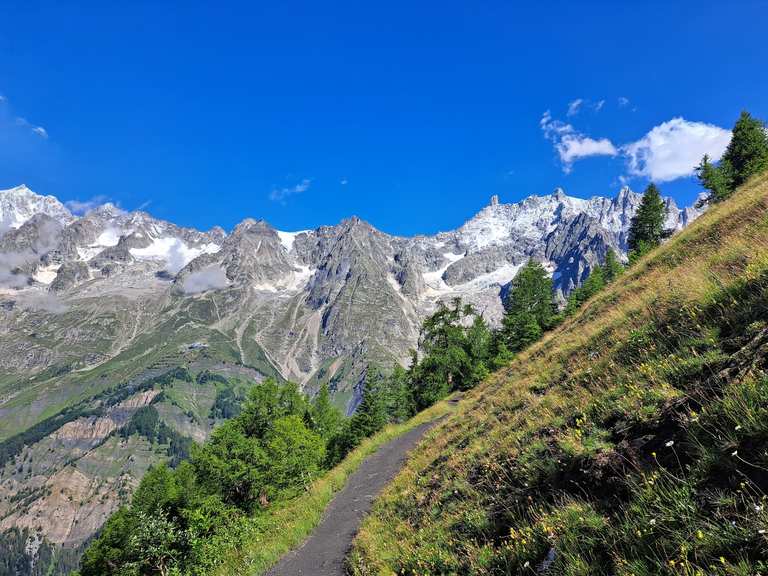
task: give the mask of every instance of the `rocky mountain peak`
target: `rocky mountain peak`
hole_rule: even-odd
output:
[[[0,234],[11,228],[17,228],[36,214],[45,214],[64,224],[74,221],[74,217],[68,209],[54,196],[40,196],[23,184],[7,190],[0,190]]]

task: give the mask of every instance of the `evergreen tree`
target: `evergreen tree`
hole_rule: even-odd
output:
[[[311,424],[312,428],[323,438],[327,440],[335,435],[340,427],[343,416],[339,410],[332,402],[328,386],[325,382],[321,387],[311,406],[309,411]]]
[[[765,124],[761,121],[752,117],[746,110],[742,112],[734,127],[731,140],[723,156],[722,161],[728,164],[732,172],[732,189],[745,183],[752,175],[765,171],[768,167],[768,137]]]
[[[505,312],[499,337],[503,340],[508,350],[515,351],[521,350],[540,337],[544,330],[551,328],[555,322],[555,306],[552,295],[553,291],[552,280],[540,263],[530,259],[512,281],[511,289],[505,301]]]
[[[400,365],[396,364],[391,374],[386,378],[385,399],[389,421],[397,423],[402,422],[415,413],[410,387],[410,381],[408,372]]]
[[[729,161],[722,161],[718,167],[710,162],[709,156],[705,154],[696,170],[698,179],[705,189],[710,190],[712,201],[719,201],[726,198],[730,195],[733,185],[732,170]]]
[[[367,370],[365,378],[362,399],[352,418],[351,426],[355,434],[361,439],[377,432],[387,424],[387,406],[384,391],[384,378],[380,370],[374,365],[370,365]]]
[[[712,164],[708,155],[705,155],[697,169],[698,177],[702,185],[711,192],[711,200],[720,201],[730,196],[735,189],[744,183],[752,176],[768,169],[768,137],[765,124],[761,121],[753,117],[743,110],[733,129],[731,140],[718,166]]]
[[[540,262],[530,259],[518,273],[512,281],[511,289],[504,303],[505,310],[508,314],[513,315],[524,313],[532,315],[543,329],[549,328],[556,309],[553,300],[553,283],[549,275]]]
[[[652,182],[646,189],[637,212],[631,221],[628,242],[629,250],[638,254],[642,254],[659,245],[663,237],[663,228],[665,217],[665,206],[657,187]]]
[[[609,248],[606,254],[605,261],[603,267],[604,279],[606,283],[610,283],[617,279],[624,271],[624,268],[613,249]]]

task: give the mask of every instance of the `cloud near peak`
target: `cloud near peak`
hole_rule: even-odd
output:
[[[703,156],[707,153],[713,161],[719,161],[731,139],[730,131],[711,124],[688,121],[678,116],[651,129],[647,134],[637,141],[622,147],[622,153],[627,157],[629,175],[646,177],[657,182],[665,182],[692,175]]]
[[[552,118],[551,114],[548,110],[542,117],[540,124],[546,138],[552,141],[562,163],[564,172],[569,173],[574,162],[582,158],[593,156],[617,156],[618,150],[608,138],[594,139],[579,132],[570,124]]]
[[[693,175],[697,166],[704,154],[708,154],[713,161],[719,161],[731,138],[731,132],[711,124],[690,121],[677,117],[654,127],[639,140],[619,146],[615,145],[607,138],[594,139],[576,130],[572,125],[552,118],[548,110],[542,117],[540,125],[545,137],[552,142],[562,164],[563,171],[568,174],[577,160],[592,156],[620,156],[624,158],[629,176],[643,177],[659,182],[665,182]]]
[[[294,186],[281,188],[276,188],[271,191],[269,195],[270,200],[280,202],[284,202],[288,197],[305,192],[310,188],[311,182],[309,179],[304,179]]]

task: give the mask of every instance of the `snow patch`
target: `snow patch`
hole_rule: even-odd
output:
[[[92,247],[112,247],[117,245],[122,234],[122,233],[118,228],[108,227],[98,236],[95,243]]]
[[[282,244],[285,248],[287,252],[291,252],[295,239],[298,235],[309,232],[308,230],[304,230],[295,232],[276,231]]]
[[[220,250],[220,246],[214,243],[210,243],[197,247],[190,247],[178,238],[172,237],[164,237],[160,238],[155,238],[150,245],[144,248],[133,248],[128,251],[137,259],[164,260],[167,265],[167,270],[172,273],[177,272],[195,258],[204,253],[215,253]]]
[[[55,264],[40,268],[34,275],[33,278],[38,282],[45,284],[51,284],[56,277],[58,269],[60,268],[60,264]]]

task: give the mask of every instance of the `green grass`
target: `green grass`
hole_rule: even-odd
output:
[[[582,310],[468,394],[455,415],[435,429],[434,441],[416,448],[402,473],[389,485],[362,526],[349,559],[351,571],[358,576],[404,574],[534,574],[544,565],[549,575],[751,575],[768,571],[768,286],[768,176],[754,180],[634,266],[621,280],[588,301]]]
[[[266,512],[248,519],[241,541],[231,551],[215,573],[219,576],[253,576],[262,574],[268,569],[285,553],[299,546],[319,523],[327,506],[336,494],[345,486],[347,479],[360,465],[364,459],[390,440],[424,423],[432,421],[452,412],[455,408],[447,400],[439,403],[401,424],[390,425],[372,437],[367,439],[334,468],[315,481],[304,494],[278,505]]]

